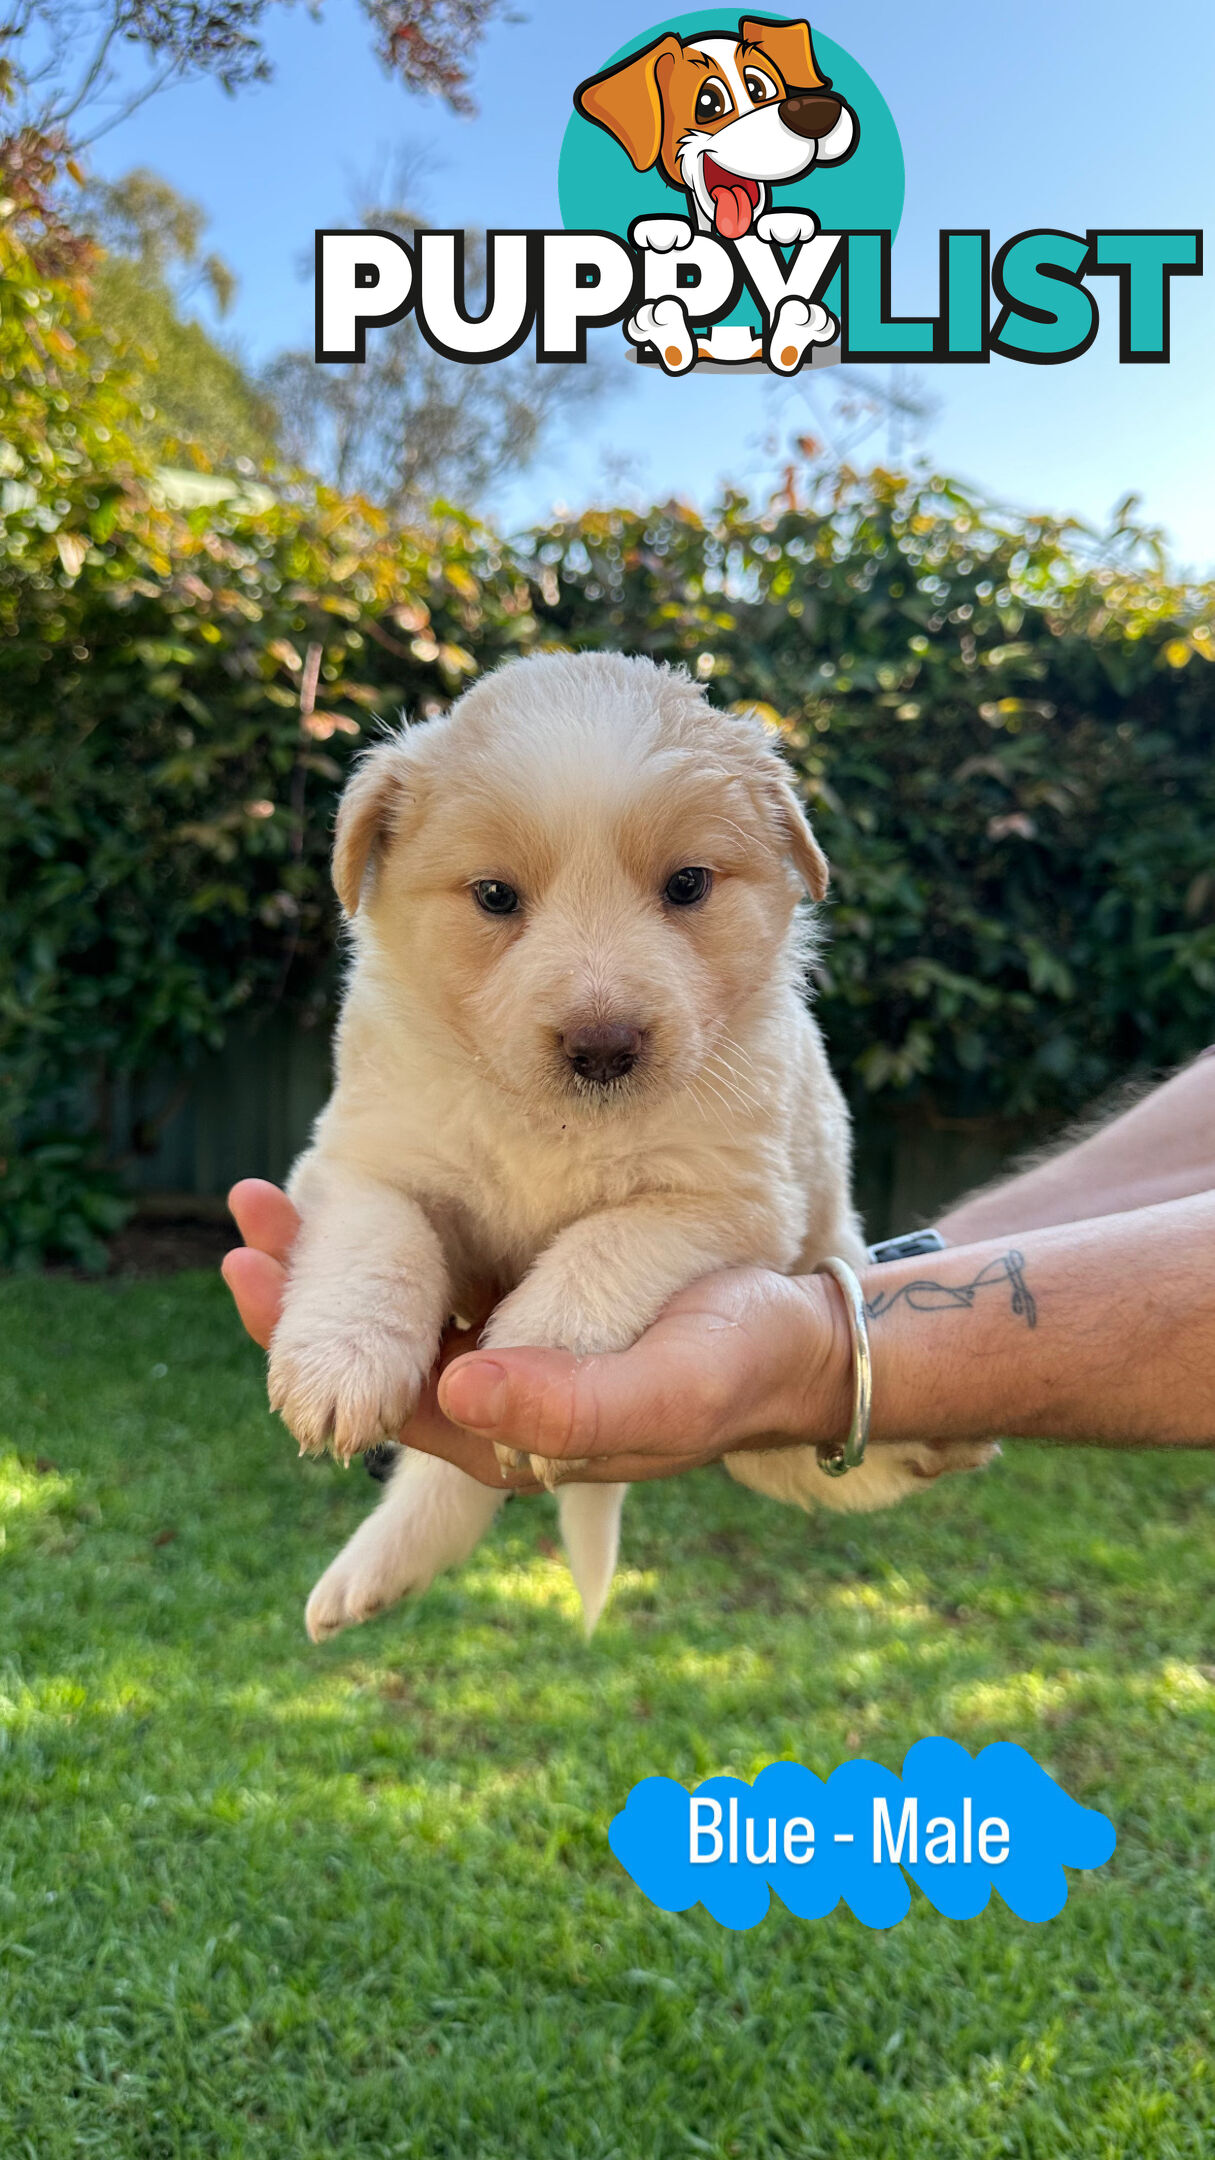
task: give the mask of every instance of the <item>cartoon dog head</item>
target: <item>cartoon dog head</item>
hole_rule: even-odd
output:
[[[850,155],[859,136],[856,115],[817,68],[808,23],[741,18],[737,36],[715,33],[683,39],[671,33],[581,84],[573,96],[576,109],[619,141],[638,172],[657,168],[669,185],[686,191],[700,225],[732,240],[743,236],[766,205],[771,186],[802,177],[815,162],[839,163]]]

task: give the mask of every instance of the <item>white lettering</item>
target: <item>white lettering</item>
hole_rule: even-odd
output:
[[[784,1859],[792,1865],[802,1865],[814,1860],[814,1827],[808,1818],[792,1817],[785,1825],[783,1841]],[[795,1843],[802,1849],[793,1850]]]
[[[528,237],[525,232],[491,233],[487,237],[486,310],[475,320],[469,319],[462,232],[421,232],[417,240],[420,296],[418,303],[428,341],[447,356],[458,359],[489,359],[507,356],[525,336],[530,313],[528,266]]]
[[[695,235],[684,248],[663,253],[648,249],[643,256],[644,287],[646,300],[677,296],[685,305],[692,322],[711,323],[732,304],[738,283],[737,270],[730,252],[723,244],[707,235]]]
[[[541,314],[536,355],[543,360],[585,360],[587,325],[619,322],[627,311],[635,282],[635,261],[625,242],[607,233],[574,231],[566,233],[545,233],[541,285]]]
[[[690,1843],[689,1858],[690,1864],[709,1864],[720,1858],[723,1848],[723,1841],[719,1826],[722,1813],[720,1802],[710,1797],[692,1797],[690,1804]],[[707,1852],[700,1849],[702,1839],[707,1837],[714,1841],[713,1849]],[[710,1811],[705,1820],[701,1811]]]
[[[926,1827],[925,1856],[926,1863],[954,1865],[956,1858],[956,1826],[950,1818],[938,1817],[930,1820]],[[943,1844],[946,1849],[942,1850],[935,1849]]]
[[[773,318],[781,301],[791,295],[810,301],[817,298],[828,279],[841,245],[841,234],[821,234],[800,244],[787,268],[776,246],[749,233],[734,243],[752,289],[759,300],[769,320]]]
[[[873,1805],[873,1861],[880,1864],[882,1858],[881,1841],[884,1832],[889,1858],[897,1864],[902,1862],[904,1841],[908,1843],[908,1859],[911,1864],[917,1863],[918,1803],[914,1795],[905,1798],[900,1819],[897,1846],[894,1842],[888,1808],[884,1798],[875,1798]]]
[[[1008,1858],[1009,1844],[1009,1831],[1007,1823],[1002,1818],[985,1818],[979,1827],[978,1842],[980,1857],[985,1864],[992,1866],[1001,1864]],[[993,1845],[1000,1847],[993,1851]]]
[[[775,1862],[777,1855],[777,1834],[775,1818],[768,1818],[768,1840],[766,1849],[762,1855],[754,1851],[755,1818],[747,1817],[745,1844],[747,1861],[755,1865],[765,1865]]]
[[[377,231],[317,231],[316,240],[317,360],[364,362],[366,328],[399,321],[408,310],[413,283],[413,258],[405,241],[395,234]]]

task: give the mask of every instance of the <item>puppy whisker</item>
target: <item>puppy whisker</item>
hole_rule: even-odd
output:
[[[726,1058],[728,1069],[735,1070],[729,1062],[731,1056],[740,1058],[746,1067],[749,1075],[754,1074],[756,1070],[755,1061],[745,1048],[730,1036],[721,1035],[712,1055],[716,1058]]]
[[[714,1051],[705,1062],[705,1069],[711,1068],[722,1085],[728,1088],[741,1106],[754,1110],[761,1106],[761,1097],[755,1092],[750,1075],[740,1075],[734,1067],[724,1060],[720,1052]]]
[[[740,1072],[722,1051],[714,1049],[705,1061],[705,1066],[713,1069],[717,1077],[724,1083],[734,1087],[741,1099],[752,1101],[756,1099],[752,1090],[753,1074]]]
[[[731,1114],[732,1105],[729,1097],[713,1084],[703,1068],[699,1078],[699,1086],[707,1090],[721,1106],[728,1118]]]

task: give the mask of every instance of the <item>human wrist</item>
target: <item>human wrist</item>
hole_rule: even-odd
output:
[[[894,1291],[916,1280],[926,1263],[916,1258],[861,1270],[857,1277],[866,1318],[872,1396],[871,1447],[893,1440],[934,1437],[941,1412],[938,1352],[944,1352],[945,1340],[919,1337],[907,1325],[907,1312],[897,1304],[875,1329],[871,1318]],[[818,1272],[795,1280],[806,1315],[800,1367],[791,1396],[786,1428],[800,1443],[830,1450],[849,1435],[854,1411],[857,1351],[846,1293],[828,1274]]]
[[[772,1427],[798,1444],[831,1446],[846,1438],[850,1428],[853,1403],[853,1351],[852,1332],[843,1292],[828,1276],[817,1273],[788,1279],[795,1302],[790,1354],[785,1361],[785,1381]]]

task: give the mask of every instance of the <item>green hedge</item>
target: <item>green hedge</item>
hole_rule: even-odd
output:
[[[818,990],[835,1060],[854,1096],[887,1105],[921,1095],[956,1117],[1068,1112],[1131,1067],[1178,1060],[1211,1036],[1215,989],[1215,680],[1209,592],[1179,587],[1131,532],[1098,549],[1069,527],[994,519],[942,480],[842,475],[804,504],[761,516],[735,497],[704,519],[686,507],[589,513],[510,547],[454,511],[429,536],[392,536],[372,509],[284,480],[269,508],[237,496],[182,510],[130,446],[128,394],[100,356],[78,291],[39,277],[12,231],[0,223],[0,901],[0,1258],[22,1264],[55,1250],[94,1260],[122,1205],[100,1141],[110,1085],[220,1044],[235,1015],[277,1005],[319,1022],[332,1004],[336,921],[325,872],[334,801],[350,759],[381,716],[432,711],[503,655],[549,643],[639,650],[686,663],[724,704],[759,703],[786,739],[835,870],[835,902]],[[320,648],[314,711],[300,708],[311,648]]]

